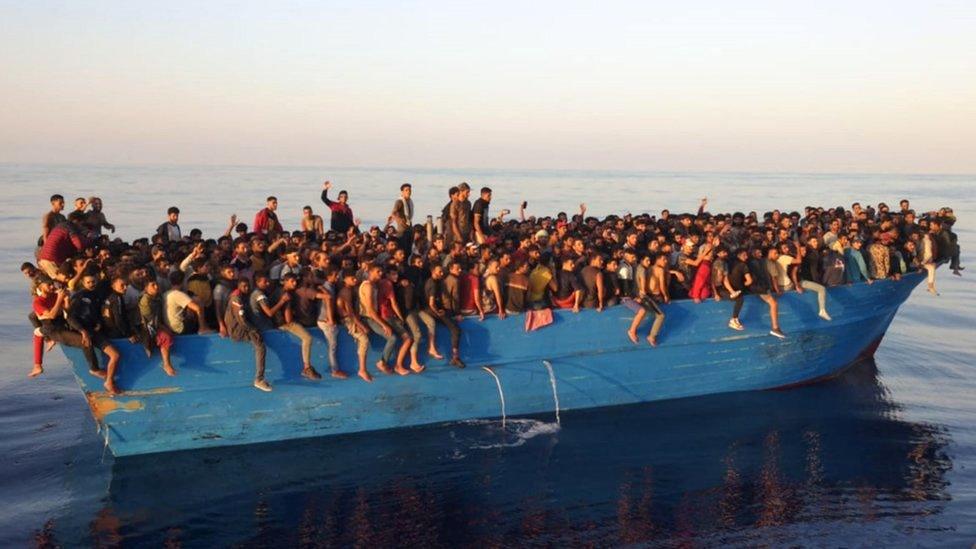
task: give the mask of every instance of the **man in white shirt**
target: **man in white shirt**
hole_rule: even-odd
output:
[[[213,332],[208,326],[204,315],[203,308],[181,289],[185,276],[181,271],[170,272],[169,278],[172,288],[163,294],[164,324],[175,334],[180,335],[196,333],[203,334]],[[187,308],[194,314],[196,319],[189,318],[186,312]]]

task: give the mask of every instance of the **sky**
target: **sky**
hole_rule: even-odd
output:
[[[353,1],[197,2],[0,0],[0,163],[123,164],[210,164],[476,168],[929,173],[976,173],[976,1],[847,1],[579,2]]]

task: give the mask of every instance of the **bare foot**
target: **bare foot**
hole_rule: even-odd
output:
[[[657,347],[657,342],[656,338],[652,336],[647,336],[647,340],[650,345],[654,347]]]
[[[638,344],[639,343],[638,338],[636,331],[628,331],[627,334],[629,338],[634,344]]]
[[[348,374],[340,370],[335,371],[331,372],[331,377],[338,379],[346,379],[348,378]]]
[[[444,359],[444,356],[438,353],[436,349],[431,349],[427,352],[431,357],[435,359],[442,360]]]
[[[415,363],[410,366],[410,368],[414,373],[418,373],[418,374],[422,372],[426,369],[425,365],[419,363]]]
[[[30,378],[34,378],[40,375],[44,372],[43,366],[39,364],[35,364],[32,369],[29,375]]]
[[[103,385],[107,393],[111,396],[115,396],[121,394],[121,393],[112,381],[108,380]]]
[[[409,375],[410,371],[405,368],[401,365],[397,365],[394,370],[398,375],[404,376]]]
[[[358,376],[367,382],[372,382],[373,378],[370,373],[366,370],[361,370],[358,372]]]
[[[390,375],[393,373],[393,370],[387,365],[382,361],[378,361],[376,364],[377,369],[381,371],[381,372],[385,374]]]
[[[171,377],[175,377],[177,374],[175,370],[172,366],[172,365],[167,364],[163,364],[163,369],[166,374],[167,375]]]
[[[89,370],[90,374],[101,379],[106,379],[107,375],[105,371],[98,369],[96,370]]]

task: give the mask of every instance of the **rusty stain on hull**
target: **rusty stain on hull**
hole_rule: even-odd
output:
[[[181,390],[176,387],[166,387],[151,390],[137,391],[129,391],[114,397],[103,391],[93,392],[86,392],[86,397],[96,422],[102,422],[107,415],[118,411],[129,412],[138,411],[144,409],[144,403],[140,400],[124,400],[128,397],[138,397],[171,394]]]

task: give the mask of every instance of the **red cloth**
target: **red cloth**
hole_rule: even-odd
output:
[[[553,303],[557,308],[564,309],[570,309],[574,307],[575,301],[575,294],[571,294],[562,300],[554,296],[552,298]]]
[[[469,273],[461,277],[461,288],[460,311],[477,311],[477,305],[476,301],[480,296],[480,277]]]
[[[43,348],[44,342],[42,336],[34,335],[33,338],[33,344],[34,364],[39,365],[43,364]]]
[[[699,265],[694,278],[690,294],[690,298],[703,300],[711,297],[711,261],[702,261]]]
[[[553,323],[553,317],[552,310],[548,308],[544,309],[536,310],[528,310],[525,314],[525,331],[528,332],[534,331],[540,329]]]
[[[271,232],[279,232],[283,230],[279,222],[278,222],[276,214],[267,208],[264,208],[255,215],[254,222],[252,229],[255,233],[265,234]]]
[[[38,259],[47,260],[59,265],[77,253],[85,249],[89,244],[87,239],[78,232],[72,229],[70,225],[66,224],[62,224],[57,226],[49,232],[38,255]]]
[[[163,329],[159,329],[156,333],[156,344],[158,348],[163,349],[167,349],[171,347],[173,341],[173,337],[171,333],[167,330]]]
[[[34,297],[32,305],[33,310],[39,317],[43,315],[53,308],[57,300],[57,294],[52,293],[47,296],[39,295]]]
[[[386,278],[382,278],[378,283],[378,298],[379,302],[378,306],[378,310],[382,319],[388,320],[396,316],[390,301],[390,297],[394,294],[393,282]]]

